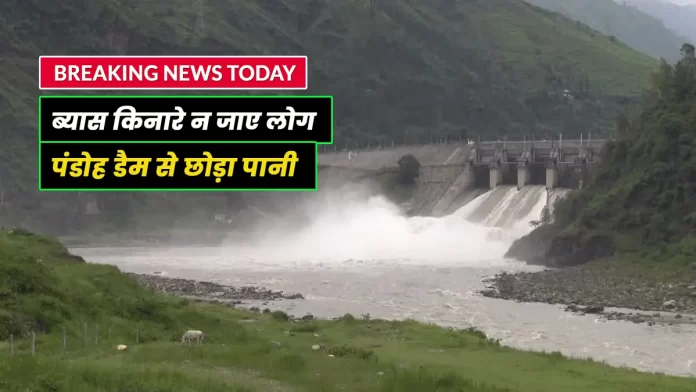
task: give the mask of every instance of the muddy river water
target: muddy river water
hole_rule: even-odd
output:
[[[580,316],[563,311],[561,306],[521,303],[485,298],[475,293],[483,287],[482,279],[501,271],[517,271],[534,269],[516,262],[501,260],[483,260],[475,266],[430,265],[402,260],[359,260],[349,259],[330,263],[312,262],[281,263],[246,261],[235,261],[235,248],[81,248],[71,250],[92,262],[112,264],[127,272],[144,273],[161,273],[166,276],[211,281],[230,285],[259,286],[287,292],[299,292],[305,295],[305,300],[282,300],[261,306],[285,311],[296,316],[310,313],[320,317],[333,317],[348,313],[356,315],[368,313],[373,317],[396,319],[410,318],[455,327],[476,326],[509,346],[558,352],[579,357],[590,357],[619,366],[627,366],[641,370],[696,376],[696,328],[692,325],[649,325],[615,321],[604,321],[590,315]]]

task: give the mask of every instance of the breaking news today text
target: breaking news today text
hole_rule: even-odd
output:
[[[39,61],[39,88],[43,90],[234,90],[306,90],[308,86],[307,56],[40,56]]]
[[[317,189],[318,144],[333,144],[333,96],[221,96],[164,95],[134,96],[49,95],[39,97],[39,191],[312,191]],[[42,56],[39,60],[40,89],[48,90],[302,90],[307,88],[307,56]]]

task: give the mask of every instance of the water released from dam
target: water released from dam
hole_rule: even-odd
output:
[[[441,218],[405,216],[399,208],[382,197],[371,196],[358,189],[345,188],[335,192],[318,192],[300,203],[296,200],[286,208],[287,215],[273,215],[240,233],[232,235],[227,243],[218,247],[138,248],[79,248],[72,251],[92,262],[113,264],[128,272],[161,274],[239,286],[248,285],[305,294],[305,300],[285,300],[265,305],[249,302],[248,305],[279,309],[298,316],[310,313],[320,317],[333,317],[348,313],[391,319],[410,318],[460,328],[474,326],[514,347],[560,352],[577,357],[589,357],[643,370],[696,376],[696,328],[687,325],[659,326],[600,320],[592,316],[579,316],[563,311],[561,306],[490,299],[476,294],[484,285],[481,279],[503,271],[532,271],[541,269],[503,258],[512,241],[532,230],[530,221],[539,220],[544,207],[565,194],[563,189],[548,194],[543,186],[511,187],[501,186],[491,191],[473,190],[457,199],[468,201]]]

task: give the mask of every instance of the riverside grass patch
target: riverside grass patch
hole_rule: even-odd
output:
[[[295,320],[280,312],[258,313],[244,311],[218,304],[197,303],[157,293],[143,287],[113,266],[88,264],[73,257],[56,241],[17,230],[0,232],[0,317],[0,391],[98,392],[103,391],[183,392],[204,391],[380,391],[406,392],[441,391],[490,392],[514,391],[529,392],[587,391],[678,392],[693,391],[693,380],[615,368],[588,360],[571,360],[561,355],[521,351],[506,347],[475,328],[461,330],[420,323],[412,320],[394,321],[374,320],[347,315],[336,320]],[[188,329],[200,329],[207,335],[203,346],[180,344],[181,335]],[[31,332],[36,335],[35,356],[31,354]],[[127,351],[116,351],[118,344],[128,345]]]
[[[315,333],[286,334],[293,326],[304,322],[279,321],[268,314],[248,313],[215,305],[191,304],[201,315],[197,325],[209,333],[205,343],[199,347],[178,344],[164,334],[157,340],[136,344],[121,336],[61,353],[60,336],[43,335],[37,344],[37,354],[32,357],[25,345],[16,356],[0,359],[1,390],[98,391],[275,391],[337,391],[341,390],[410,392],[433,391],[469,391],[474,392],[531,391],[691,391],[693,380],[649,374],[614,368],[588,360],[570,360],[558,353],[524,352],[505,347],[473,330],[446,329],[413,321],[351,320],[314,320]],[[125,353],[116,351],[115,346],[122,343],[130,345]],[[313,344],[322,344],[326,349],[317,351],[310,349]],[[207,314],[215,314],[216,318],[208,319]]]

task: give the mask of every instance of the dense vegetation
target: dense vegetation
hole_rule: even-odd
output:
[[[653,92],[643,112],[634,119],[622,117],[617,120],[617,140],[607,145],[604,150],[600,167],[592,181],[580,190],[573,193],[556,206],[553,223],[539,228],[513,245],[509,252],[511,256],[551,265],[577,264],[617,254],[635,260],[671,261],[683,264],[693,264],[696,259],[696,135],[696,61],[693,45],[684,44],[681,53],[682,59],[673,66],[663,62],[652,78]]]
[[[0,136],[3,142],[0,146],[0,224],[20,224],[59,235],[79,227],[92,227],[85,214],[85,194],[39,195],[36,189],[36,137],[37,57],[41,55],[150,55],[175,54],[202,55],[305,54],[309,56],[310,93],[336,95],[336,141],[340,146],[371,142],[424,142],[446,136],[458,139],[463,128],[472,136],[518,135],[523,132],[535,132],[547,138],[554,133],[609,132],[614,114],[637,96],[656,61],[569,19],[517,0],[428,1],[416,0],[269,0],[257,1],[235,0],[138,0],[80,0],[56,3],[34,0],[11,0],[0,3]],[[133,219],[157,208],[187,211],[204,204],[226,205],[235,201],[222,198],[215,203],[183,195],[172,209],[173,198],[100,195],[98,202],[106,213],[100,223],[123,222],[119,231],[149,224]],[[571,101],[556,93],[569,88],[576,98]]]
[[[618,40],[637,50],[652,56],[658,59],[663,58],[671,62],[675,62],[679,59],[677,49],[684,42],[689,40],[672,31],[658,18],[644,12],[632,5],[611,0],[525,0],[530,3],[560,13]]]
[[[517,351],[500,345],[475,329],[460,330],[440,328],[411,321],[389,321],[360,319],[347,315],[335,321],[322,320],[296,321],[281,312],[251,313],[216,304],[202,304],[161,295],[141,287],[127,275],[112,266],[89,264],[70,254],[56,241],[26,232],[2,230],[0,237],[0,391],[81,392],[145,391],[149,392],[234,391],[347,391],[418,392],[427,391],[460,392],[531,392],[584,391],[687,392],[694,385],[691,379],[654,375],[616,368],[585,360],[569,360],[557,353],[548,354]],[[180,345],[179,340],[186,329],[201,329],[207,335],[203,347]],[[31,355],[31,332],[36,334],[35,356]],[[127,344],[125,353],[116,350],[117,344]],[[316,352],[311,348],[314,344],[325,346]],[[66,346],[63,350],[63,329],[66,333]]]

